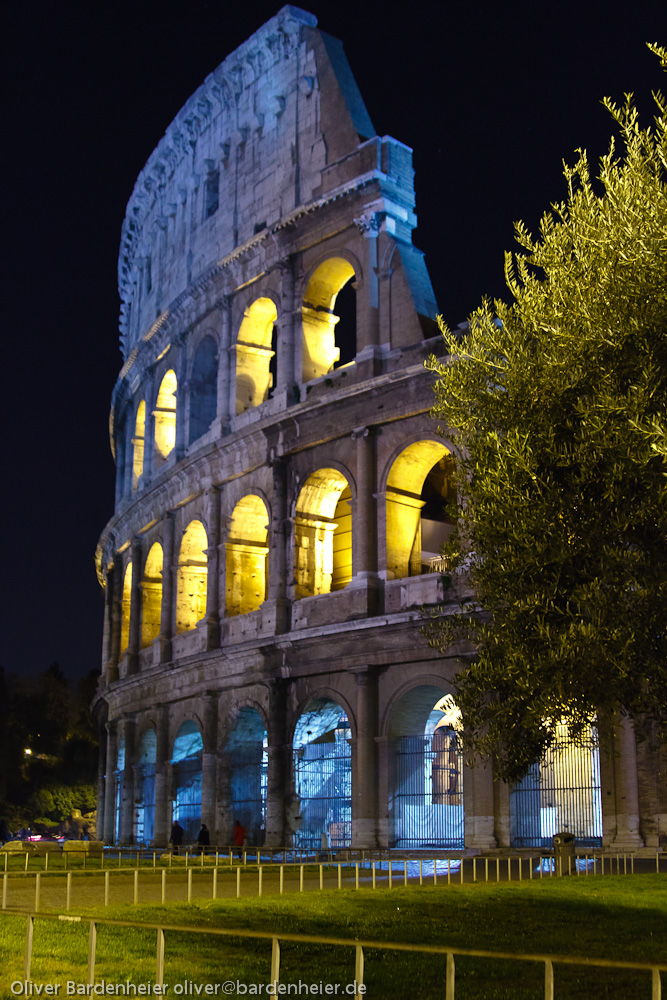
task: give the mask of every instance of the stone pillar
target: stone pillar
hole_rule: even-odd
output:
[[[118,667],[120,651],[122,609],[122,561],[120,556],[117,552],[113,563],[107,574],[107,586],[109,591],[110,611],[108,656],[107,663],[107,680],[109,684],[118,680]]]
[[[126,451],[126,433],[125,422],[118,428],[116,435],[116,476],[115,507],[118,509],[124,497],[125,485],[125,473],[126,469],[125,465]]]
[[[278,319],[279,325],[278,350],[277,389],[286,391],[288,405],[296,400],[296,384],[301,381],[302,371],[302,346],[300,332],[297,322],[295,295],[294,262],[291,258],[280,264],[281,280],[281,307]]]
[[[352,805],[352,846],[358,848],[372,848],[378,846],[377,828],[378,824],[377,795],[378,777],[376,736],[377,732],[378,692],[377,674],[370,668],[362,668],[354,671],[356,680],[357,702],[356,710],[357,718],[356,738],[353,742],[353,749],[356,751],[353,772]]]
[[[208,547],[207,552],[207,597],[206,610],[207,650],[217,649],[220,644],[220,547],[220,524],[221,496],[219,488],[211,487],[207,492]]]
[[[287,681],[280,678],[269,682],[268,741],[268,765],[267,786],[265,847],[278,847],[286,845],[285,817],[285,807],[286,793],[289,783],[290,767],[289,753],[291,748],[286,746]]]
[[[219,303],[221,322],[221,336],[218,354],[217,410],[217,416],[220,422],[220,434],[229,433],[230,412],[229,408],[230,394],[230,358],[231,336],[231,296],[224,296]]]
[[[600,726],[601,748],[600,758],[603,826],[603,846],[622,852],[629,852],[643,846],[639,830],[639,812],[636,745],[633,725],[627,717],[616,716],[611,722]]]
[[[665,840],[667,833],[667,748],[658,744],[655,725],[644,725],[644,739],[637,742],[638,797],[640,818],[640,834],[647,847],[658,848]]]
[[[181,461],[185,454],[186,444],[186,411],[185,402],[187,385],[186,380],[186,348],[182,337],[178,338],[175,346],[177,351],[176,368],[177,385],[176,396],[176,413],[174,459],[175,463]]]
[[[356,442],[357,474],[357,495],[355,507],[355,531],[353,537],[353,573],[360,577],[377,576],[377,508],[375,495],[376,489],[376,454],[374,429],[368,427],[356,428],[351,437]]]
[[[114,720],[106,724],[107,739],[106,744],[106,761],[104,816],[104,822],[102,838],[106,844],[112,844],[114,840],[115,812],[115,790],[116,786],[115,775],[117,756],[117,725]]]
[[[125,740],[125,754],[123,776],[123,790],[121,806],[120,843],[124,845],[129,845],[133,843],[134,821],[134,786],[135,770],[134,766],[135,746],[135,720],[131,717],[126,717],[121,722],[121,730],[124,734]]]
[[[390,802],[395,784],[395,757],[387,737],[376,737],[375,741],[377,749],[378,769],[378,790],[377,794],[378,814],[378,845],[383,848],[393,847],[393,816],[390,817]]]
[[[167,846],[170,832],[168,822],[168,773],[170,753],[169,738],[169,709],[167,705],[160,705],[157,710],[156,741],[155,809],[154,835],[153,846]]]
[[[161,626],[159,637],[160,647],[160,660],[162,664],[172,661],[172,647],[174,612],[174,575],[175,571],[174,562],[174,512],[168,512],[163,516],[162,527],[163,559],[162,586]]]
[[[226,409],[229,414],[230,426],[236,416],[236,397],[237,393],[236,386],[236,364],[237,354],[236,345],[238,330],[232,327],[232,299],[230,295],[227,309],[224,315],[224,319],[226,331],[225,337],[227,357],[228,383],[228,400],[226,405]]]
[[[477,757],[471,766],[464,763],[463,774],[464,834],[465,847],[489,850],[497,847],[494,831],[494,783],[491,763],[487,761],[483,763]]]
[[[218,714],[218,692],[207,690],[204,704],[203,721],[202,788],[202,810],[201,821],[207,825],[210,835],[211,843],[217,843],[217,812],[216,808],[217,770]]]
[[[142,484],[144,490],[149,484],[153,474],[153,467],[155,444],[155,416],[154,412],[156,407],[154,371],[151,371],[149,380],[145,383],[145,401],[146,405],[144,439],[144,454]]]
[[[104,823],[106,799],[106,788],[105,781],[107,770],[107,734],[104,725],[98,725],[98,732],[99,749],[98,760],[96,830],[96,839],[103,840],[105,823]]]
[[[143,594],[142,584],[143,572],[143,541],[141,536],[135,536],[132,541],[131,551],[132,575],[130,611],[129,637],[127,653],[127,675],[137,674],[139,667],[139,653],[141,637],[141,629]]]
[[[373,350],[380,342],[379,300],[378,287],[378,235],[380,227],[380,218],[378,213],[368,213],[354,221],[363,237],[366,252],[364,264],[365,278],[365,297],[363,301],[358,296],[357,307],[357,355],[373,357]]]
[[[289,546],[289,528],[287,490],[287,467],[285,458],[276,458],[271,461],[273,476],[273,495],[271,525],[269,543],[270,548],[269,556],[267,596],[269,601],[274,601],[276,606],[275,633],[283,633],[289,630],[289,603],[287,599],[288,558]]]

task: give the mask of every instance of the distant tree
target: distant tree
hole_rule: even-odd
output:
[[[463,337],[441,326],[451,359],[429,364],[438,375],[434,415],[455,430],[460,451],[458,528],[451,548],[469,575],[476,599],[432,626],[431,642],[444,650],[459,640],[471,652],[456,682],[468,747],[493,758],[498,775],[519,780],[555,739],[555,726],[564,719],[576,738],[597,714],[626,713],[663,734],[667,728],[667,484],[667,118],[664,97],[655,94],[658,111],[654,127],[642,129],[630,94],[621,108],[605,100],[621,135],[600,162],[599,184],[591,176],[585,151],[566,172],[568,198],[543,216],[537,238],[519,222],[515,230],[522,252],[506,256],[506,279],[513,303],[485,302],[471,317]],[[667,68],[667,50],[651,47]]]

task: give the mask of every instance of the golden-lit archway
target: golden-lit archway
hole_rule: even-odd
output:
[[[256,300],[246,309],[238,334],[236,346],[236,413],[239,414],[262,403],[268,398],[273,380],[270,369],[271,360],[274,356],[273,341],[274,324],[277,318],[277,311],[274,302],[265,296]]]
[[[144,456],[145,428],[145,417],[146,409],[145,402],[143,399],[139,404],[136,415],[134,436],[132,441],[133,447],[133,477],[132,488],[134,492],[139,486],[143,472]]]
[[[301,490],[297,501],[295,521],[295,562],[296,598],[326,594],[333,590],[341,589],[351,580],[351,520],[347,500],[350,496],[350,487],[344,475],[336,469],[327,468],[318,470],[309,477]]]
[[[132,564],[130,560],[127,565],[124,576],[122,595],[121,638],[120,645],[120,655],[122,656],[128,647],[129,641],[130,620],[131,608],[132,572]]]
[[[303,345],[302,381],[305,382],[326,374],[334,368],[340,356],[340,349],[336,342],[336,325],[339,319],[333,312],[337,297],[341,290],[355,275],[352,265],[342,257],[332,257],[323,262],[311,276],[304,294],[302,307]]]
[[[205,617],[206,607],[207,575],[207,553],[208,543],[205,528],[199,520],[193,520],[187,527],[181,542],[178,564],[176,612],[176,631],[179,633],[193,629]]]
[[[267,544],[268,524],[268,512],[262,499],[256,495],[248,495],[237,502],[232,515],[227,545],[226,568],[226,613],[229,617],[250,612],[259,608],[266,598],[267,566],[268,548]]]
[[[174,448],[176,435],[176,407],[177,379],[174,371],[170,369],[163,377],[158,394],[156,408],[154,412],[155,426],[155,444],[154,465],[157,470],[162,465]]]
[[[398,579],[422,574],[432,559],[437,559],[441,546],[451,532],[451,522],[444,512],[446,504],[455,496],[452,483],[453,459],[446,447],[440,442],[426,440],[412,443],[397,457],[391,467],[387,481],[386,496],[386,557],[387,579]],[[437,493],[441,494],[440,511],[437,502]]]
[[[163,554],[160,543],[154,543],[147,556],[142,583],[142,629],[141,644],[142,648],[149,646],[159,635],[161,622]]]

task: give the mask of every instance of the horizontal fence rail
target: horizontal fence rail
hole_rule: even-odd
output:
[[[355,950],[355,983],[357,987],[364,985],[364,949],[394,952],[407,952],[445,957],[445,1000],[455,1000],[455,957],[482,958],[499,961],[507,960],[542,964],[544,968],[544,1000],[555,1000],[553,965],[632,970],[646,973],[651,976],[652,1000],[661,1000],[661,973],[667,972],[667,964],[620,961],[574,956],[546,954],[495,952],[479,949],[466,949],[440,945],[413,944],[357,939],[352,940],[341,938],[223,928],[199,927],[121,920],[93,919],[65,914],[38,914],[31,912],[26,915],[26,942],[24,956],[24,980],[28,983],[30,979],[36,920],[59,920],[88,925],[88,985],[93,987],[95,978],[97,927],[107,926],[156,931],[156,966],[155,985],[162,987],[164,980],[166,933],[189,934],[271,941],[272,947],[269,983],[276,984],[280,982],[280,942],[290,942],[294,944],[331,946]],[[354,1000],[360,1000],[364,992],[357,990]]]

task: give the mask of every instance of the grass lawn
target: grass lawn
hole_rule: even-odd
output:
[[[591,879],[561,879],[503,884],[484,883],[371,890],[365,889],[155,906],[129,906],[76,910],[81,916],[330,936],[516,952],[564,954],[667,964],[667,881],[663,875],[637,875]],[[170,933],[166,934],[165,983],[171,984],[166,996],[197,995],[190,982],[199,986],[239,980],[252,996],[251,985],[269,982],[270,943]],[[365,953],[365,995],[373,1000],[440,1000],[444,997],[445,957],[368,949]],[[527,1000],[543,996],[544,965],[457,957],[456,964],[456,1000]],[[88,925],[36,920],[31,978],[35,983],[86,982]],[[96,981],[150,983],[155,977],[155,930],[98,927]],[[645,973],[555,966],[555,998],[651,1000],[651,978]],[[281,944],[281,983],[346,984],[354,980],[354,949]],[[0,998],[11,997],[10,982],[22,979],[26,918],[5,915],[0,922]]]

